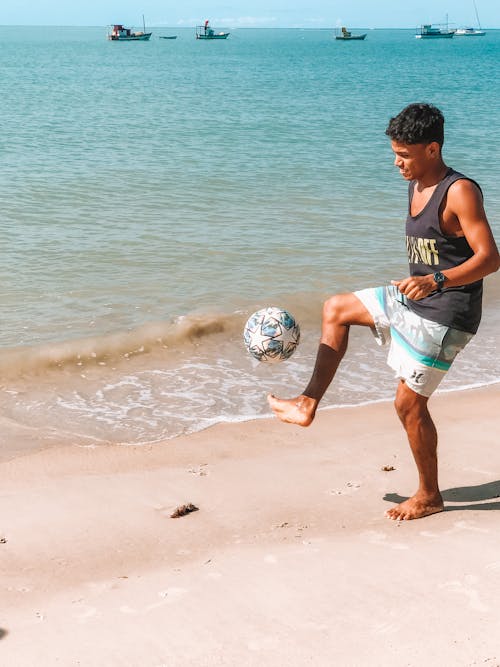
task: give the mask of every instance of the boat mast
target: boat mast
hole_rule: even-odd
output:
[[[146,32],[145,25],[145,19],[144,14],[142,15],[143,21],[143,30],[144,34]]]
[[[479,18],[477,9],[475,0],[473,0],[473,3],[477,20],[478,26],[480,30],[482,29],[481,26]]]

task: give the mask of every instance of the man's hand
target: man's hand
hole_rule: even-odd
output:
[[[407,296],[407,298],[414,300],[419,300],[436,291],[437,287],[435,280],[434,282],[433,273],[425,276],[412,276],[402,280],[392,280],[391,284],[397,287],[401,293]]]

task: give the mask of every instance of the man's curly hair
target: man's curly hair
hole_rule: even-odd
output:
[[[441,111],[433,105],[424,103],[416,103],[408,106],[404,109],[396,116],[390,119],[388,126],[385,132],[392,140],[405,144],[428,144],[432,142],[437,142],[441,147],[444,142],[444,117]]]

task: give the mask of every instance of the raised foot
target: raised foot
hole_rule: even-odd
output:
[[[444,508],[443,500],[440,494],[433,496],[427,496],[416,494],[414,496],[385,512],[385,516],[393,520],[409,520],[421,518],[436,513],[441,512]]]
[[[312,422],[314,418],[318,402],[317,400],[303,395],[292,399],[280,399],[269,393],[267,399],[269,404],[276,417],[278,417],[281,421],[294,424],[305,427],[309,426]]]

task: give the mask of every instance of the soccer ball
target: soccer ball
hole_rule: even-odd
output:
[[[244,328],[244,342],[249,353],[259,361],[270,363],[276,363],[287,359],[292,355],[300,340],[300,329],[292,315],[285,310],[277,307],[267,307],[256,312],[250,316]]]

